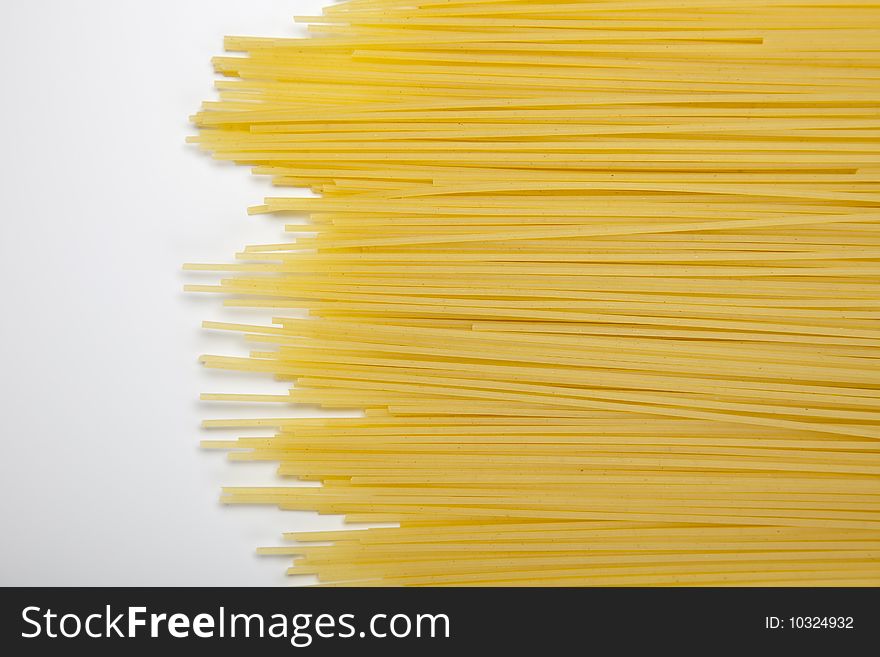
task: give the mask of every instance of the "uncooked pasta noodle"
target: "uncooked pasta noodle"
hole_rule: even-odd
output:
[[[236,461],[276,463],[279,479],[263,487],[224,488],[222,501],[343,515],[350,529],[292,533],[262,553],[290,556],[289,574],[312,575],[327,585],[585,585],[880,585],[880,3],[876,0],[348,0],[307,18],[308,38],[227,37],[229,56],[215,57],[218,96],[192,117],[199,134],[189,139],[217,159],[247,165],[279,189],[249,212],[276,216],[290,239],[245,248],[227,263],[187,265],[221,280],[188,289],[222,294],[226,305],[265,314],[263,323],[206,322],[206,329],[240,333],[250,350],[246,356],[203,355],[205,366],[272,376],[285,385],[280,394],[205,394],[205,400],[269,405],[264,418],[206,420],[229,437],[203,441]],[[335,411],[302,418],[292,404]]]

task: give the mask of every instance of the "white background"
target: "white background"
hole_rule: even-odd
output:
[[[201,319],[248,320],[247,313],[221,309],[218,297],[182,293],[183,283],[204,281],[180,271],[182,262],[227,262],[244,244],[282,241],[279,219],[246,217],[245,209],[271,193],[267,181],[254,179],[246,168],[218,164],[183,141],[193,131],[186,118],[213,95],[210,57],[221,53],[224,34],[292,36],[303,32],[291,22],[294,15],[319,13],[322,2],[299,0],[36,0],[0,3],[0,53],[4,65],[0,106],[0,230],[2,290],[0,333],[0,585],[285,585],[285,560],[254,556],[255,546],[279,544],[282,531],[340,526],[337,519],[254,507],[224,508],[217,501],[221,484],[266,485],[275,468],[228,463],[223,454],[199,450],[202,417],[292,414],[292,410],[269,404],[262,412],[196,401],[199,392],[279,392],[274,382],[203,370],[197,363],[199,353],[239,353],[243,346],[234,338],[200,330]]]

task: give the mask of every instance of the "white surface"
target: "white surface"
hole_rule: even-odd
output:
[[[270,186],[251,177],[246,168],[219,165],[182,142],[192,131],[186,120],[202,100],[212,98],[210,57],[221,53],[224,34],[286,36],[301,33],[292,23],[293,15],[317,13],[324,2],[299,0],[36,0],[0,3],[0,50],[4,63],[4,91],[0,109],[0,189],[3,297],[0,330],[0,393],[3,450],[0,465],[0,585],[284,585],[285,561],[254,556],[255,546],[278,544],[282,530],[339,526],[338,520],[261,508],[222,508],[217,501],[221,484],[267,484],[275,468],[227,463],[223,454],[200,451],[200,418],[245,415],[247,410],[196,401],[199,392],[278,391],[277,383],[205,371],[195,362],[199,353],[237,353],[243,347],[237,340],[200,330],[201,319],[241,319],[247,313],[220,309],[218,297],[181,293],[183,283],[202,281],[180,271],[183,261],[224,262],[246,243],[279,242],[279,220],[246,218],[245,207],[260,202]],[[291,414],[269,404],[263,414]]]

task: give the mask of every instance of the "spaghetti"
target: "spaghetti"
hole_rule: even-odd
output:
[[[289,573],[311,575],[328,585],[588,585],[880,585],[880,109],[880,2],[871,0],[642,0],[349,0],[302,19],[314,35],[304,39],[227,37],[226,48],[240,55],[215,58],[218,96],[192,118],[200,132],[189,140],[219,159],[246,165],[278,186],[311,189],[315,197],[272,196],[249,211],[298,218],[286,243],[248,246],[232,263],[186,265],[189,270],[224,273],[218,284],[186,286],[192,291],[221,293],[227,306],[265,309],[271,320],[259,325],[206,322],[207,329],[239,332],[253,349],[247,357],[203,356],[207,367],[269,374],[292,385],[286,395],[206,394],[203,399],[360,410],[359,417],[206,420],[206,428],[272,431],[272,435],[203,441],[236,461],[273,461],[289,486],[223,489],[222,501],[343,515],[349,523],[391,523],[396,526],[288,534],[291,545],[259,550],[293,558]]]

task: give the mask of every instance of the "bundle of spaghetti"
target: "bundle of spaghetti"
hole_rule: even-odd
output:
[[[230,263],[187,265],[190,270],[219,273],[219,283],[187,288],[223,294],[225,306],[263,310],[263,323],[206,322],[207,329],[238,332],[251,348],[245,356],[204,355],[207,367],[269,375],[285,384],[282,394],[205,394],[203,399],[360,411],[351,417],[305,417],[270,411],[264,419],[208,420],[204,426],[254,435],[203,441],[236,461],[277,463],[281,483],[224,489],[223,502],[343,515],[351,529],[289,533],[290,545],[260,549],[294,559],[288,573],[309,575],[328,585],[880,585],[880,101],[880,1],[871,0],[349,0],[303,20],[314,34],[307,38],[227,37],[228,56],[215,58],[219,96],[192,117],[200,132],[190,139],[218,159],[247,165],[279,187],[311,190],[309,197],[280,193],[250,211],[289,219],[287,242],[248,246]]]

